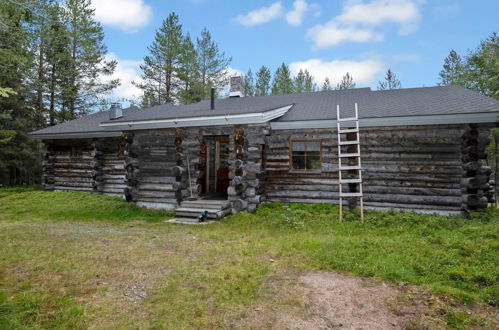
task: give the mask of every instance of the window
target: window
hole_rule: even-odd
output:
[[[320,140],[295,140],[291,142],[290,150],[291,148],[291,170],[312,171],[320,171],[322,167],[322,148]]]

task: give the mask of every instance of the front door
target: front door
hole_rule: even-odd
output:
[[[205,161],[206,167],[204,187],[203,191],[207,194],[221,194],[225,195],[227,193],[227,189],[229,185],[229,165],[228,161],[229,155],[229,138],[224,136],[225,137],[205,137]]]
[[[216,187],[216,193],[227,193],[227,189],[229,185],[229,165],[228,161],[229,151],[229,138],[218,138],[216,141],[216,165],[215,167],[217,170],[215,177]]]

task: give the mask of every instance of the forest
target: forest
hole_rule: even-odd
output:
[[[93,112],[108,109],[112,99],[111,93],[120,84],[119,80],[110,78],[116,69],[117,62],[106,57],[108,51],[104,41],[104,32],[91,7],[91,0],[38,0],[0,0],[0,186],[31,185],[39,182],[42,150],[41,142],[29,139],[28,132],[81,117]],[[166,103],[181,104],[195,103],[207,98],[211,87],[215,87],[221,98],[229,77],[229,66],[232,60],[217,44],[208,29],[202,30],[199,36],[193,38],[189,33],[184,31],[179,16],[172,12],[163,21],[140,66],[142,82],[136,84],[143,95],[137,100],[123,100],[143,108]],[[499,99],[499,41],[495,31],[466,54],[460,55],[452,50],[446,58],[438,78],[440,85],[461,85],[489,96]],[[321,86],[317,86],[312,75],[305,68],[293,77],[287,64],[283,63],[273,71],[263,64],[254,72],[250,68],[244,76],[246,96],[309,92],[321,90],[347,89],[356,87],[355,78],[348,71],[335,87],[327,77]],[[402,84],[394,72],[389,68],[384,79],[376,85],[379,90],[402,88]]]

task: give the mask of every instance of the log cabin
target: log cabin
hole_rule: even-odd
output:
[[[338,134],[336,126],[336,107],[340,107],[343,117],[353,113],[354,104],[358,105],[360,133],[346,133],[346,140],[360,139],[360,150],[346,150],[361,153],[364,202],[366,208],[407,210],[430,213],[449,214],[484,210],[494,195],[489,181],[491,170],[486,163],[486,147],[489,142],[490,128],[498,126],[499,101],[458,86],[446,86],[373,91],[369,88],[245,97],[241,77],[231,77],[230,97],[223,99],[211,99],[188,105],[162,105],[144,109],[132,107],[123,110],[119,104],[112,104],[111,109],[30,133],[32,137],[43,140],[46,150],[43,166],[43,186],[45,190],[64,191],[81,191],[120,196],[143,207],[173,209],[179,217],[198,218],[201,213],[210,218],[218,218],[244,210],[253,211],[262,203],[275,201],[285,203],[338,203]],[[356,191],[356,183],[348,184],[349,191]],[[348,206],[355,207],[355,200],[348,199]]]

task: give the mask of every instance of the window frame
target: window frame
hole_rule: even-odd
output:
[[[297,173],[301,172],[312,173],[321,173],[323,168],[323,140],[321,139],[290,139],[289,144],[289,171]],[[318,169],[297,169],[293,168],[293,143],[295,142],[319,142],[320,144],[319,154],[320,164],[320,168]],[[306,163],[306,149],[305,151],[305,165]]]

